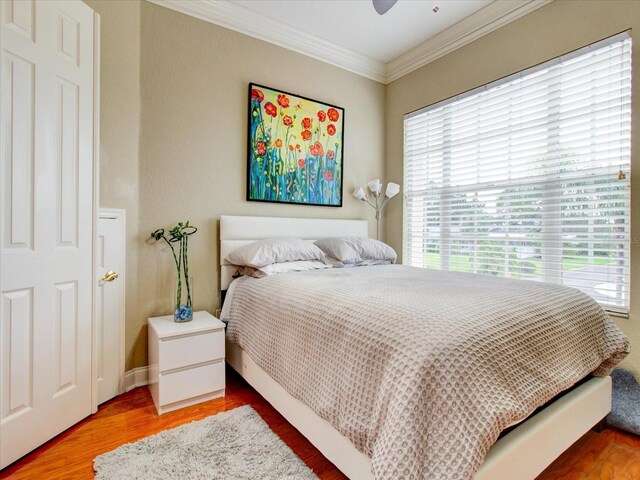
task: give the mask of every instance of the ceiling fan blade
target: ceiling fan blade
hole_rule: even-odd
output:
[[[393,7],[393,5],[398,1],[396,0],[372,0],[372,1],[374,8],[379,15],[383,15]]]

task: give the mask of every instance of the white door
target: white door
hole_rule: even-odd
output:
[[[97,249],[97,275],[96,316],[98,404],[105,402],[124,391],[124,350],[125,334],[124,329],[125,307],[125,265],[126,225],[125,210],[100,209],[98,224]]]
[[[79,1],[0,0],[1,93],[0,108],[1,159],[0,164],[0,339],[0,469],[92,413],[92,331],[94,218],[93,113],[93,90],[94,14],[87,5]]]

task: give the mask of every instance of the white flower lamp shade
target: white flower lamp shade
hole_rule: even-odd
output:
[[[368,182],[368,186],[371,192],[376,196],[380,194],[382,186],[380,179],[376,179]]]
[[[400,190],[400,185],[396,183],[391,182],[387,184],[387,186],[385,194],[386,197],[391,198],[398,194]]]
[[[382,211],[390,199],[395,196],[400,192],[400,185],[396,183],[390,182],[386,185],[385,198],[381,200],[380,196],[382,191],[382,184],[379,178],[368,182],[368,187],[374,198],[370,201],[365,190],[361,187],[353,191],[353,195],[356,199],[364,201],[370,206],[375,209],[376,213],[375,217],[376,223],[377,239],[380,240],[380,222]]]
[[[366,198],[366,194],[363,189],[362,187],[361,187],[356,190],[354,190],[353,195],[356,199],[360,200],[364,200]]]

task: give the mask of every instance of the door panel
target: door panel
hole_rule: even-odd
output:
[[[0,398],[0,469],[91,413],[92,407],[91,391],[94,206],[93,197],[93,81],[94,19],[92,10],[83,2],[0,0],[1,110],[1,222],[0,322],[2,335],[0,346],[1,393]]]
[[[96,315],[97,349],[98,405],[103,403],[124,391],[124,331],[125,299],[125,268],[126,216],[124,210],[100,210],[98,224],[97,251],[97,276]],[[102,281],[103,276],[110,271],[116,272],[118,276],[114,281]]]
[[[4,233],[3,238],[4,248],[24,248],[31,249],[33,245],[33,170],[34,118],[32,94],[34,87],[34,64],[20,57],[3,52],[3,106],[2,113],[5,132],[3,144],[4,148],[3,155],[6,160],[3,173],[3,188],[6,195],[12,201],[4,203]]]
[[[2,410],[1,414],[3,419],[18,416],[32,408],[33,374],[32,368],[33,362],[32,334],[33,318],[32,302],[33,298],[32,289],[24,289],[4,293],[2,297],[2,351],[7,361],[3,362],[2,383],[3,387]]]
[[[57,247],[75,247],[78,243],[78,214],[77,210],[78,180],[78,167],[79,145],[77,133],[79,125],[79,89],[78,85],[56,76],[56,98],[55,113],[58,120],[55,135],[56,143],[55,147],[56,181],[56,201],[59,214],[56,222],[57,226]]]
[[[2,3],[2,7],[4,11],[3,24],[10,28],[19,34],[30,40],[33,40],[33,33],[35,21],[35,15],[34,0],[25,0],[21,1],[7,1]]]
[[[77,362],[77,343],[78,323],[77,300],[77,281],[72,281],[55,285],[56,294],[55,317],[55,346],[53,362],[54,366],[54,376],[56,383],[54,387],[54,398],[75,387],[77,382],[78,367]]]

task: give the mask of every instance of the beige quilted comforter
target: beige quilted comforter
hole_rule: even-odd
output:
[[[603,377],[630,351],[627,338],[591,298],[575,289],[548,284],[390,265],[281,274],[259,279],[239,278],[231,297],[228,337],[248,352],[252,359],[293,395],[304,402],[352,441],[357,449],[371,457],[375,479],[471,479],[503,429],[531,414],[534,410],[590,373]]]

